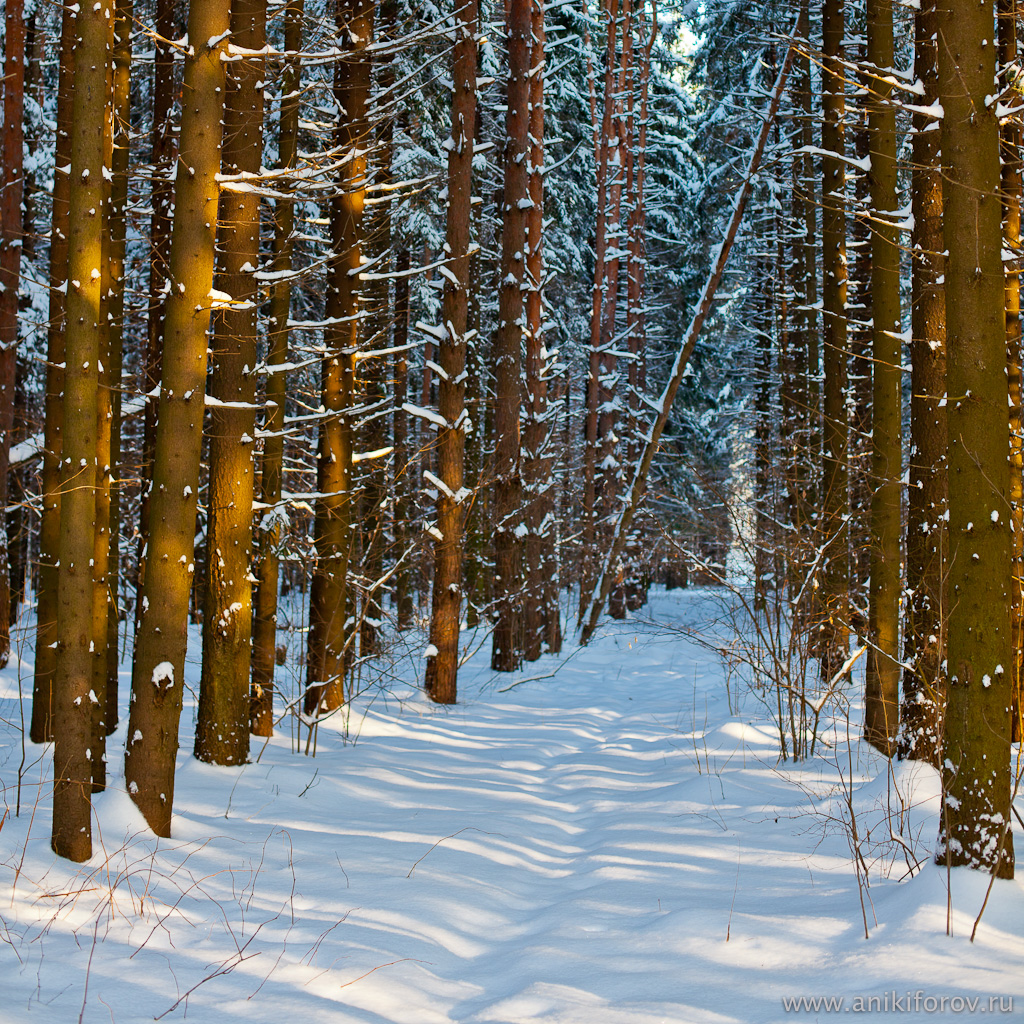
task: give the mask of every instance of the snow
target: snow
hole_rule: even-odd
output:
[[[367,689],[350,711],[320,724],[315,757],[303,755],[305,730],[288,718],[268,742],[254,740],[251,764],[228,769],[198,763],[191,756],[198,654],[188,664],[171,840],[153,839],[126,791],[119,764],[127,722],[109,739],[110,789],[95,798],[94,858],[84,866],[56,860],[49,850],[51,751],[28,744],[15,817],[21,748],[18,700],[31,690],[32,664],[15,658],[0,675],[0,792],[9,814],[0,832],[0,959],[4,1024],[176,1020],[208,1024],[302,1020],[347,1024],[770,1024],[817,1017],[784,1009],[783,999],[900,1000],[898,1008],[867,1014],[870,1022],[933,1022],[925,999],[997,999],[994,1021],[1015,1019],[997,1003],[1024,1005],[1024,885],[997,881],[973,945],[968,939],[989,880],[964,869],[952,872],[952,936],[947,938],[947,872],[931,863],[939,806],[938,775],[925,765],[887,761],[858,741],[860,679],[848,689],[854,719],[828,719],[820,755],[804,763],[779,762],[771,696],[720,659],[729,634],[707,624],[721,609],[718,591],[654,591],[647,618],[604,624],[587,649],[572,645],[512,675],[491,673],[489,644],[471,629],[459,638],[474,652],[460,673],[460,704],[432,706],[419,691],[426,637],[394,638],[388,682]],[[851,854],[851,812],[871,885],[861,896]],[[124,716],[130,669],[121,667]]]

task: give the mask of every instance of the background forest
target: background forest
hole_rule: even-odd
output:
[[[0,658],[32,665],[32,693],[18,698],[31,744],[53,744],[52,850],[76,863],[94,857],[92,797],[114,780],[127,794],[156,836],[171,837],[182,710],[193,712],[197,761],[236,768],[253,762],[252,738],[291,732],[296,750],[315,755],[322,724],[340,725],[364,695],[389,691],[401,653],[415,647],[430,702],[456,704],[459,670],[486,644],[492,672],[509,674],[595,638],[603,616],[632,622],[656,588],[717,587],[731,610],[731,636],[711,639],[766,697],[783,760],[812,758],[829,718],[863,685],[863,739],[884,756],[939,768],[943,798],[935,860],[1013,878],[1011,745],[1020,740],[1024,546],[1019,263],[1022,168],[1017,0],[734,4],[567,0],[407,4],[402,0],[143,0],[69,7],[5,0],[0,260],[0,608]]]

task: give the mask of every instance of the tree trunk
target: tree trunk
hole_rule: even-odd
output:
[[[258,529],[258,583],[255,594],[250,712],[251,733],[264,737],[272,735],[279,575],[278,546],[281,540],[280,506],[283,486],[284,433],[288,382],[284,369],[288,359],[289,343],[288,321],[291,302],[292,240],[295,204],[291,198],[276,199],[272,270],[276,274],[271,288],[268,331],[268,378],[266,388],[267,411],[265,421],[260,500],[269,511]],[[284,47],[287,55],[282,76],[278,167],[284,169],[296,167],[301,83],[301,63],[298,55],[302,44],[303,0],[291,0],[285,11]]]
[[[945,521],[947,499],[945,298],[942,281],[943,272],[942,183],[937,125],[927,114],[914,113],[912,200],[914,227],[912,238],[911,444],[907,538],[907,602],[904,645],[905,659],[901,713],[901,755],[940,767],[944,697],[942,663],[945,656],[945,603],[943,597],[948,548]],[[936,0],[924,0],[915,17],[915,75],[925,88],[919,106],[930,107],[937,101]]]
[[[475,138],[478,6],[471,0],[458,10],[452,72],[453,90],[450,145],[448,151],[448,180],[445,285],[442,310],[444,336],[439,345],[439,413],[445,424],[439,428],[436,446],[438,475],[437,484],[436,528],[441,537],[435,539],[433,595],[430,634],[431,653],[427,656],[425,689],[433,702],[449,704],[456,701],[462,590],[462,564],[469,493],[462,484],[466,426],[465,388],[471,219],[472,162]]]
[[[408,248],[397,253],[396,266],[393,346],[396,350],[394,357],[395,389],[393,428],[394,455],[393,459],[394,475],[393,480],[394,498],[393,529],[396,557],[400,562],[397,567],[395,584],[396,624],[399,631],[412,627],[414,608],[412,577],[413,554],[410,546],[412,534],[413,504],[411,479],[415,455],[409,443],[409,415],[403,408],[408,394],[409,364],[407,351],[409,322],[409,276],[411,257]]]
[[[871,644],[867,657],[864,734],[869,743],[888,755],[894,753],[897,738],[901,665],[899,643],[899,604],[901,593],[901,489],[902,485],[900,261],[898,226],[896,109],[891,101],[894,49],[892,0],[867,0],[868,61],[872,71],[868,125],[870,140],[871,245],[872,373],[871,548],[869,600],[869,633]]]
[[[525,337],[525,423],[523,434],[523,485],[526,522],[523,616],[524,652],[527,661],[537,661],[549,632],[548,621],[558,615],[557,591],[553,594],[550,584],[553,574],[553,546],[551,542],[551,517],[552,463],[546,452],[548,436],[547,354],[543,336],[543,295],[544,273],[543,243],[544,195],[544,50],[545,38],[544,11],[540,0],[532,2],[532,43],[529,134],[530,142],[527,226]]]
[[[112,13],[98,4],[79,11],[74,24],[75,74],[71,147],[66,350],[67,365],[64,382],[64,439],[62,452],[57,635],[58,644],[54,684],[54,800],[51,845],[58,855],[80,862],[91,857],[91,793],[94,769],[94,706],[99,702],[93,688],[93,569],[96,503],[98,366],[106,327],[102,267],[107,211],[104,176],[108,117],[108,60]]]
[[[1002,148],[1003,248],[1013,256],[1006,266],[1005,316],[1010,418],[1009,497],[1012,520],[1011,540],[1013,564],[1013,584],[1011,592],[1011,618],[1015,656],[1013,673],[1012,740],[1019,743],[1024,735],[1024,703],[1021,699],[1021,681],[1024,670],[1024,498],[1022,494],[1024,465],[1024,424],[1022,420],[1022,367],[1020,307],[1022,167],[1021,150],[1024,140],[1019,113],[1005,119],[1001,127]],[[1017,32],[1018,0],[998,0],[997,9],[1000,65],[1005,68],[1016,66],[1018,58]]]
[[[494,495],[496,623],[492,639],[492,670],[515,671],[522,662],[520,590],[520,544],[518,534],[521,500],[520,433],[521,370],[522,360],[524,257],[526,238],[526,206],[528,202],[529,88],[531,21],[530,0],[510,0],[507,19],[509,72],[507,94],[506,144],[504,163],[503,219],[497,336],[492,351],[495,370],[495,482]]]
[[[179,37],[179,0],[156,0],[156,30],[152,93],[152,141],[151,156],[153,172],[151,203],[149,278],[149,309],[144,384],[147,401],[144,416],[142,455],[140,471],[141,501],[139,521],[137,589],[141,595],[145,574],[154,454],[155,450],[164,339],[174,193],[175,159],[178,135],[173,126],[175,87],[173,40]],[[136,629],[141,621],[141,600],[137,600],[135,610]]]
[[[166,300],[161,384],[150,510],[149,552],[141,599],[142,610],[133,663],[132,690],[125,767],[128,792],[157,836],[169,836],[174,792],[174,769],[183,692],[189,602],[192,583],[207,361],[207,334],[210,322],[216,236],[223,107],[229,12],[228,0],[209,0],[190,6],[187,36],[196,41],[185,61],[180,156],[176,181],[169,272],[171,287]]]
[[[57,637],[58,573],[60,534],[60,473],[62,442],[65,345],[65,295],[67,279],[70,180],[68,170],[71,158],[72,90],[74,59],[75,18],[66,7],[62,16],[57,107],[57,127],[50,255],[50,287],[44,423],[44,447],[41,478],[42,506],[39,562],[33,705],[30,735],[33,742],[42,743],[53,739],[52,703]]]
[[[10,569],[6,524],[10,451],[14,421],[19,324],[18,308],[22,243],[22,202],[24,182],[23,129],[26,29],[23,0],[6,0],[4,85],[3,90],[4,106],[2,148],[3,181],[0,190],[0,610],[0,667],[6,665],[10,655],[10,626],[7,613],[10,603]]]
[[[327,319],[332,323],[325,333],[325,358],[322,372],[321,403],[327,415],[320,427],[316,515],[314,529],[317,560],[311,591],[305,708],[307,715],[334,710],[344,703],[345,659],[352,633],[347,621],[349,599],[347,577],[353,539],[351,422],[347,419],[354,400],[355,368],[359,337],[359,280],[363,240],[363,214],[366,184],[366,111],[371,85],[371,57],[367,49],[372,39],[374,6],[369,0],[337,0],[337,36],[346,49],[335,69],[335,99],[344,115],[336,131],[336,148],[345,158],[337,195],[331,203],[332,258],[328,273]]]
[[[937,5],[939,99],[944,113],[941,132],[946,267],[946,289],[950,569],[948,579],[947,690],[942,773],[943,794],[937,862],[969,866],[1012,878],[1014,861],[1010,817],[1010,707],[1013,658],[1010,615],[1011,565],[1010,517],[1007,496],[1007,455],[1009,444],[1008,390],[1006,376],[1004,277],[1001,254],[999,129],[992,95],[996,60],[992,3],[955,2]]]
[[[846,304],[847,278],[845,227],[844,113],[845,109],[843,54],[844,19],[843,0],[823,0],[823,120],[821,133],[822,163],[822,271],[824,396],[822,508],[819,547],[824,549],[822,580],[822,632],[819,642],[823,678],[830,679],[846,659],[848,648],[848,436],[846,401],[847,375],[847,337]]]
[[[250,682],[252,627],[252,536],[255,463],[254,454],[257,342],[256,305],[258,298],[255,272],[260,260],[260,200],[245,179],[239,192],[230,180],[222,183],[216,290],[224,296],[215,314],[210,391],[215,403],[210,414],[207,552],[207,582],[204,595],[202,670],[194,755],[200,760],[223,765],[245,764],[249,752]],[[262,54],[266,39],[266,0],[233,0],[231,13],[232,43],[251,54],[231,63],[225,106],[222,175],[248,179],[259,174],[262,160],[264,61]]]

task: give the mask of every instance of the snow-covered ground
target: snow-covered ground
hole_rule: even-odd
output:
[[[21,750],[17,665],[0,675],[0,797],[9,812],[0,834],[0,1022],[254,1021],[548,1024],[697,1024],[834,1019],[837,1012],[786,1009],[784,1000],[836,996],[871,1020],[1024,1019],[1024,882],[996,882],[973,944],[969,935],[986,894],[986,877],[954,871],[949,901],[946,871],[929,862],[936,832],[937,780],[927,767],[889,764],[856,741],[857,724],[831,723],[821,755],[798,765],[778,760],[778,736],[766,706],[734,676],[728,686],[719,656],[677,629],[706,619],[714,599],[699,591],[654,592],[647,618],[609,625],[590,647],[543,660],[511,678],[490,673],[485,644],[460,677],[460,704],[431,707],[411,684],[423,663],[405,656],[386,688],[370,688],[347,723],[323,725],[311,757],[284,727],[243,769],[215,768],[192,761],[191,708],[184,714],[172,840],[154,841],[123,791],[119,760],[124,727],[110,739],[112,786],[96,800],[96,855],[79,868],[50,854],[49,751],[27,744],[18,818],[15,809]],[[21,663],[23,689],[30,692],[30,665]]]

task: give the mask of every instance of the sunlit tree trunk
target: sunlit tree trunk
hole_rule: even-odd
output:
[[[339,194],[331,200],[332,258],[328,273],[327,319],[333,323],[325,333],[326,351],[322,373],[321,402],[326,415],[319,430],[318,493],[314,531],[318,561],[312,581],[305,707],[307,714],[334,710],[345,701],[345,656],[352,635],[347,623],[349,599],[347,576],[353,540],[352,473],[352,428],[348,416],[354,401],[355,367],[359,336],[359,275],[363,242],[363,214],[366,185],[368,134],[366,110],[370,92],[372,59],[367,48],[372,39],[374,7],[370,0],[337,0],[337,39],[344,52],[336,67],[334,92],[343,116],[336,130],[336,147],[345,159],[338,182]]]
[[[108,116],[108,66],[112,11],[98,4],[79,11],[74,22],[75,75],[70,170],[66,359],[64,382],[64,432],[62,457],[58,588],[57,649],[54,684],[54,797],[51,845],[58,855],[82,862],[91,856],[91,792],[93,779],[94,705],[99,701],[93,691],[93,567],[96,507],[98,366],[106,329],[102,266],[107,213],[104,178]]]
[[[185,61],[180,153],[176,180],[169,270],[170,288],[166,298],[161,385],[150,511],[147,568],[140,597],[142,608],[134,655],[125,770],[127,789],[156,835],[169,836],[174,792],[174,769],[183,692],[189,602],[195,568],[195,535],[217,222],[222,125],[229,12],[228,0],[210,0],[190,6],[187,35],[196,42]]]
[[[221,305],[215,312],[209,388],[214,404],[210,414],[207,555],[201,682],[194,753],[199,760],[228,765],[245,763],[249,751],[250,683],[252,628],[252,536],[255,463],[254,454],[257,342],[256,303],[258,296],[255,272],[260,260],[260,201],[250,182],[261,171],[265,59],[260,55],[266,41],[266,0],[233,0],[231,15],[232,43],[250,54],[231,63],[225,109],[222,178],[242,177],[240,192],[226,179],[220,201],[217,288]]]

